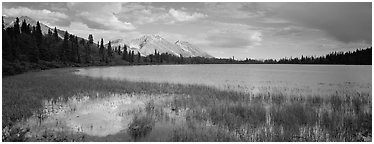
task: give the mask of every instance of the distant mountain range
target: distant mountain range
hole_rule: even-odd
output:
[[[154,53],[156,49],[160,53],[167,53],[172,54],[178,56],[182,55],[184,57],[199,57],[214,58],[212,56],[186,41],[177,41],[174,43],[170,42],[158,35],[145,35],[139,38],[131,40],[127,40],[119,39],[111,41],[111,46],[119,46],[119,44],[122,48],[124,44],[128,45],[132,51],[136,53],[139,52],[143,56],[147,56]],[[4,24],[5,28],[13,26],[16,18],[12,17],[3,16]],[[21,25],[22,21],[26,19],[26,22],[32,26],[36,26],[37,21],[34,19],[26,16],[19,17],[20,25]],[[53,28],[50,27],[40,22],[41,28],[43,34],[47,34],[49,28],[53,33]],[[59,37],[63,38],[65,31],[63,30],[57,29]],[[85,39],[79,37],[77,39]],[[87,36],[88,34],[90,32],[87,32]]]
[[[167,40],[158,35],[144,35],[142,37],[128,41],[122,40],[124,39],[118,39],[110,42],[112,46],[117,46],[121,45],[121,47],[125,44],[129,46],[131,50],[137,53],[138,51],[143,56],[148,56],[146,55],[154,54],[155,50],[156,50],[161,53],[167,53],[172,54],[178,56],[182,55],[184,57],[201,57],[212,58],[212,56],[205,52],[201,50],[197,47],[187,42],[183,41],[177,41],[174,43],[170,42]]]

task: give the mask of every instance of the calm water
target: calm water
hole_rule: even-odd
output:
[[[44,133],[63,133],[72,138],[84,136],[84,141],[165,141],[171,138],[171,136],[178,128],[187,129],[196,127],[186,116],[188,109],[182,109],[174,110],[171,104],[176,95],[172,94],[139,94],[91,92],[91,94],[87,93],[78,93],[70,98],[66,101],[60,100],[43,100],[44,109],[41,114],[35,113],[34,116],[19,124],[22,128],[26,126],[31,128],[29,135],[33,137],[38,138],[44,135]],[[236,90],[251,93],[267,93],[271,92],[298,95],[308,95],[315,94],[322,95],[339,93],[344,94],[362,92],[371,94],[371,66],[343,66],[299,65],[162,65],[160,66],[123,66],[88,68],[83,68],[75,73],[79,75],[97,78],[120,80],[179,83],[186,84],[201,84],[224,89]],[[142,137],[134,137],[130,130],[141,127],[142,126],[147,126]],[[214,126],[207,122],[200,124],[205,128]],[[41,115],[45,118],[40,119]],[[189,95],[181,95],[185,97]]]
[[[301,92],[311,94],[335,93],[340,91],[363,92],[371,92],[371,66],[334,65],[271,65],[249,64],[236,65],[234,64],[218,64],[214,65],[170,65],[148,66],[121,66],[109,67],[87,68],[80,69],[76,74],[92,77],[108,79],[137,81],[162,82],[189,84],[200,84],[212,86],[225,89],[233,89],[242,91],[255,93],[263,91],[280,91],[286,93],[291,93],[296,94]]]

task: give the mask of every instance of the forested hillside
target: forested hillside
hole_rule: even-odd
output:
[[[333,52],[324,56],[315,57],[313,56],[304,56],[292,58],[258,60],[248,58],[244,60],[237,60],[234,58],[220,58],[190,57],[176,56],[175,54],[165,53],[160,53],[156,48],[153,54],[143,56],[138,52],[133,52],[127,44],[112,47],[111,42],[105,43],[103,38],[95,44],[93,35],[89,34],[87,39],[81,38],[66,31],[61,39],[61,31],[56,28],[52,29],[49,28],[46,34],[42,33],[41,25],[38,20],[35,26],[31,25],[24,19],[21,23],[18,16],[12,26],[5,27],[3,18],[2,29],[2,41],[3,59],[2,57],[3,76],[17,74],[32,70],[40,70],[52,68],[75,66],[111,65],[146,64],[340,64],[363,65],[371,65],[372,52],[371,48],[361,49],[351,52]]]

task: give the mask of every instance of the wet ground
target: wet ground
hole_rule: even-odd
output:
[[[89,97],[88,94],[80,93],[66,100],[59,99],[55,100],[45,100],[43,111],[36,112],[32,117],[20,124],[21,127],[29,127],[30,131],[27,135],[28,139],[42,140],[49,135],[63,135],[69,138],[73,138],[79,141],[167,141],[174,129],[182,127],[186,125],[185,110],[177,109],[170,105],[170,102],[174,96],[172,95],[123,94],[111,93],[113,94],[104,94],[97,92],[96,96]]]

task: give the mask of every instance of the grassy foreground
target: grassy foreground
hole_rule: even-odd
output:
[[[296,96],[265,92],[256,95],[232,91],[224,91],[205,86],[195,85],[185,85],[162,83],[134,82],[96,79],[78,76],[71,74],[74,69],[56,69],[39,72],[32,72],[3,78],[2,105],[2,115],[3,141],[27,141],[24,135],[28,130],[14,127],[17,122],[32,116],[34,112],[40,110],[43,106],[41,101],[47,99],[66,99],[78,93],[89,93],[95,91],[99,91],[103,93],[165,94],[173,94],[173,98],[170,103],[175,111],[184,111],[186,120],[189,126],[176,128],[168,141],[371,141],[372,126],[371,103],[371,94],[365,93],[358,93],[354,95],[337,95],[324,96],[320,95],[306,96],[301,95]],[[149,122],[149,118],[137,118],[130,126]],[[77,139],[70,138],[60,139],[45,139],[45,141],[72,141]],[[150,129],[148,125],[143,125],[145,129]],[[137,131],[133,131],[134,135],[139,135]]]

